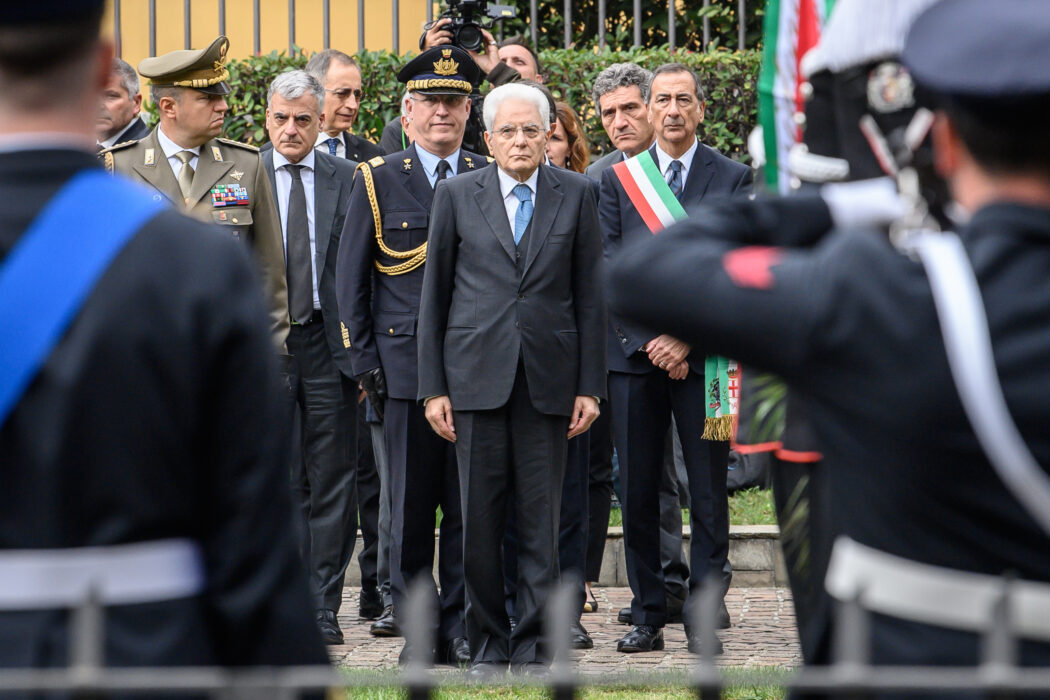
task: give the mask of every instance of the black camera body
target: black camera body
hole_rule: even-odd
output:
[[[452,22],[449,28],[452,33],[452,44],[468,51],[481,52],[484,41],[481,31],[482,25],[480,20],[484,18],[493,19],[514,19],[517,15],[516,8],[508,5],[500,5],[491,3],[486,0],[448,0],[448,9],[440,15],[440,18],[450,18]]]

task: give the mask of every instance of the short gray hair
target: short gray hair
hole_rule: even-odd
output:
[[[288,100],[297,99],[305,94],[311,94],[318,102],[318,114],[323,113],[325,95],[325,91],[321,84],[314,76],[303,70],[291,70],[278,75],[272,82],[269,88],[267,96],[267,105],[271,103],[274,95],[276,94]]]
[[[637,64],[629,62],[614,63],[604,70],[596,77],[592,90],[592,97],[600,118],[601,114],[600,97],[618,88],[635,86],[639,88],[643,103],[648,103],[650,89],[653,73]]]
[[[401,117],[407,117],[408,115],[407,103],[411,100],[411,91],[406,89],[402,97],[401,102]]]
[[[508,83],[495,88],[489,92],[484,101],[483,116],[486,131],[492,133],[494,125],[495,117],[502,103],[508,99],[516,99],[532,103],[537,109],[541,118],[541,127],[550,128],[550,106],[546,97],[536,88],[516,83]]]
[[[322,86],[325,84],[326,78],[332,62],[334,60],[344,65],[350,65],[356,67],[360,72],[360,66],[352,57],[341,51],[334,49],[326,49],[311,56],[305,67],[306,72],[310,73]]]
[[[132,66],[122,59],[114,57],[113,61],[112,72],[118,75],[121,83],[130,98],[133,98],[140,93],[140,83],[138,74]]]

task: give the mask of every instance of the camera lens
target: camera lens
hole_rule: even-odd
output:
[[[481,33],[480,28],[477,24],[472,23],[470,24],[465,24],[458,28],[455,39],[457,44],[466,51],[480,51],[483,44],[483,37]]]

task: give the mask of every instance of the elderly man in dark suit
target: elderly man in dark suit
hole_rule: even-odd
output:
[[[427,419],[438,434],[457,445],[463,506],[466,587],[469,604],[466,621],[474,674],[498,673],[510,663],[522,673],[543,672],[549,663],[549,647],[541,641],[542,617],[552,581],[558,578],[558,521],[568,439],[585,431],[598,414],[598,401],[605,391],[604,306],[600,285],[601,249],[594,196],[587,178],[542,164],[550,126],[548,102],[536,88],[509,84],[492,90],[484,105],[486,140],[499,166],[441,184],[435,193],[419,325],[419,398],[425,401]],[[504,607],[501,554],[506,506],[512,495],[519,535],[517,611],[521,619],[512,633]]]
[[[289,290],[289,310],[292,323],[287,343],[291,360],[288,377],[301,413],[301,439],[293,458],[294,487],[307,524],[307,560],[317,602],[316,617],[324,639],[329,644],[343,643],[343,636],[336,620],[341,601],[345,570],[352,555],[356,533],[354,502],[355,462],[348,453],[354,428],[355,386],[349,379],[349,365],[341,339],[335,287],[335,261],[352,185],[354,163],[315,151],[313,146],[324,119],[325,93],[319,82],[303,70],[278,75],[269,88],[266,124],[273,147],[261,155],[275,198],[283,233]]]
[[[608,335],[609,379],[614,435],[621,471],[628,578],[635,597],[631,607],[633,629],[617,643],[623,653],[663,649],[662,629],[668,619],[663,568],[660,561],[659,490],[665,439],[673,414],[682,445],[688,474],[691,506],[690,588],[693,592],[711,571],[728,575],[728,508],[726,491],[728,442],[702,439],[705,420],[704,356],[691,356],[689,346],[674,337],[611,315]],[[734,162],[699,142],[695,133],[704,116],[704,95],[698,76],[685,65],[671,63],[656,69],[649,91],[649,119],[654,125],[657,141],[644,157],[651,159],[674,196],[686,207],[710,198],[748,190],[753,180],[751,168]],[[603,173],[600,212],[606,258],[614,258],[621,248],[652,235],[614,168]],[[730,624],[724,606],[720,626]],[[697,649],[696,640],[690,636],[690,649]]]
[[[114,58],[112,72],[103,94],[99,114],[96,121],[96,139],[100,149],[109,148],[116,144],[145,138],[151,131],[140,116],[142,98],[138,74],[131,65],[119,58]]]

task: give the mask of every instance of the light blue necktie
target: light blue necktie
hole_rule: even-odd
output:
[[[326,140],[328,148],[329,154],[333,156],[337,156],[337,147],[339,142],[338,139],[333,137]]]
[[[682,163],[678,160],[673,160],[670,165],[671,175],[667,181],[672,193],[679,199],[683,188],[682,175]]]
[[[512,191],[515,196],[519,199],[519,205],[516,212],[515,217],[514,240],[516,246],[519,243],[531,219],[533,211],[532,195],[531,190],[526,184],[517,184]]]

